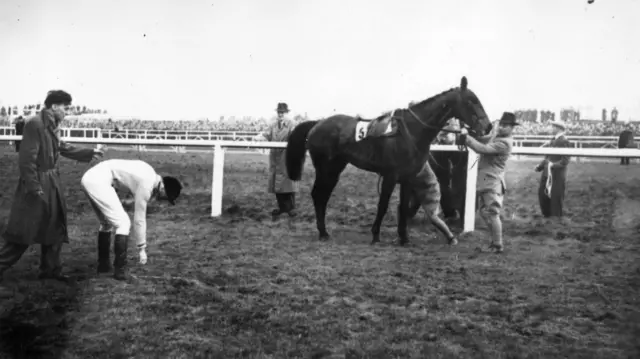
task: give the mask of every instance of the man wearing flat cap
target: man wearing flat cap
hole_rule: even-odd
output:
[[[547,155],[538,166],[536,166],[535,171],[542,172],[538,194],[541,211],[544,217],[561,217],[563,214],[563,203],[565,192],[567,169],[570,160],[570,156],[554,155]],[[551,139],[548,147],[555,148],[566,148],[572,146],[564,134],[566,127],[562,121],[555,120],[550,123],[552,127],[553,136]]]
[[[492,241],[489,248],[497,253],[503,252],[504,248],[502,232],[502,225],[500,215],[503,205],[503,201],[506,191],[505,170],[507,161],[511,153],[513,145],[512,133],[515,126],[519,125],[514,114],[509,112],[504,112],[498,126],[494,126],[491,134],[475,139],[467,135],[466,129],[462,129],[460,133],[464,135],[466,145],[480,155],[478,162],[478,178],[476,187],[477,195],[477,204],[481,217],[491,232]]]

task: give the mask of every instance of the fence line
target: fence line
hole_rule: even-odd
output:
[[[104,138],[95,137],[95,138],[67,137],[61,139],[71,143],[147,146],[147,145],[181,147],[195,146],[200,147],[213,147],[213,164],[211,210],[211,217],[219,217],[222,213],[222,206],[225,154],[227,148],[281,149],[286,147],[286,142],[253,142],[206,140],[191,140],[187,139],[175,140]],[[621,157],[640,158],[640,149],[623,149],[565,148],[531,147],[514,147],[512,153],[516,155],[562,155],[586,157]],[[475,219],[475,210],[477,171],[477,154],[469,149],[466,188],[464,221],[463,232],[474,231]],[[460,151],[455,145],[433,145],[430,150],[437,151]],[[0,136],[0,142],[20,140],[21,136]]]

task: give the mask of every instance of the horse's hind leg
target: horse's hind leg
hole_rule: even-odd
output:
[[[325,221],[326,215],[326,210],[329,199],[338,182],[340,175],[348,163],[342,159],[326,160],[312,157],[313,162],[316,169],[316,177],[311,194],[314,204],[316,216],[317,228],[319,232],[319,239],[322,241],[328,240],[330,237],[326,229]]]
[[[396,178],[393,176],[383,176],[382,186],[378,204],[377,212],[375,220],[372,226],[371,230],[373,237],[371,244],[376,244],[374,243],[380,242],[380,231],[381,223],[384,217],[387,212],[390,199],[396,184]]]

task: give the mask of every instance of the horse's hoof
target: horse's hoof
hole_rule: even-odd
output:
[[[332,238],[328,235],[324,236],[319,236],[319,241],[324,242],[328,241]]]
[[[458,240],[457,237],[453,236],[455,237],[450,238],[449,241],[448,240],[450,246],[454,246],[458,244]]]
[[[380,242],[379,238],[378,240],[375,239],[371,241],[370,244],[370,245],[374,245]]]

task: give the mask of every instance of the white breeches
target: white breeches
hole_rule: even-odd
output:
[[[130,235],[131,221],[128,215],[124,209],[115,190],[105,179],[105,177],[92,179],[96,174],[92,173],[87,177],[88,172],[81,180],[81,184],[85,192],[89,198],[92,206],[100,222],[100,231],[106,232],[115,229],[115,235]]]

